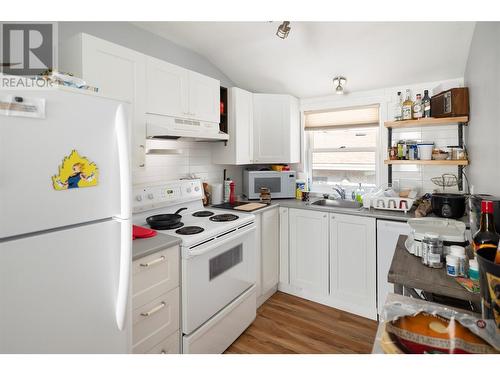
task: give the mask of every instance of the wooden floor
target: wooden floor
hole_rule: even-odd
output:
[[[225,352],[231,354],[289,354],[298,353],[302,354],[317,353],[370,353],[377,330],[377,322],[280,292],[277,292],[258,309],[256,319],[252,324]]]

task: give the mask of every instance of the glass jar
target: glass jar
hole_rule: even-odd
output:
[[[422,263],[427,266],[433,268],[443,268],[443,242],[437,233],[429,232],[424,234],[424,238],[422,242]]]

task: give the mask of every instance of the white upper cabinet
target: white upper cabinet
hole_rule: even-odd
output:
[[[146,74],[147,80],[147,84],[146,109],[147,113],[177,117],[184,117],[188,116],[189,108],[189,71],[185,69],[158,59],[148,57]]]
[[[189,106],[190,118],[208,122],[219,123],[220,121],[220,81],[195,72],[189,71]]]
[[[193,119],[215,123],[219,123],[220,82],[217,80],[149,56],[147,59],[147,112],[152,114]]]
[[[376,296],[376,219],[342,214],[330,213],[330,295],[332,306],[347,311],[373,319],[377,319]]]
[[[144,166],[146,133],[145,126],[145,56],[135,51],[86,34],[80,34],[61,48],[61,54],[59,70],[73,74],[84,79],[88,85],[98,87],[101,95],[131,103],[132,145],[132,158],[134,167]]]
[[[232,88],[228,88],[227,101],[228,128],[229,140],[224,143],[218,143],[214,145],[213,162],[217,164],[231,164],[236,165],[249,164],[253,163],[253,93],[232,86]]]
[[[300,124],[298,99],[288,95],[264,94],[254,94],[253,98],[254,110],[254,116],[253,127],[254,131],[253,146],[253,163],[296,163],[300,162]]]
[[[328,270],[329,272],[328,259],[329,253],[328,249],[329,237],[329,230],[328,213],[310,210],[293,209],[289,209],[289,256],[290,278],[290,285],[301,293],[312,295],[316,297],[324,297],[328,295]]]

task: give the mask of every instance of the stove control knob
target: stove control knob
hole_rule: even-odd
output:
[[[187,193],[191,193],[192,190],[191,187],[189,187],[186,189]]]
[[[201,189],[197,186],[195,188],[196,193],[197,192]]]
[[[136,200],[140,202],[141,200],[142,202],[142,196],[141,195],[137,195],[136,198]]]
[[[148,197],[148,199],[152,200],[154,197],[153,193],[149,193],[147,197]]]

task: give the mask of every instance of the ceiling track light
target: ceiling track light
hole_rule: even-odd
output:
[[[347,80],[345,77],[341,76],[336,76],[338,77],[333,78],[333,83],[335,87],[335,93],[338,95],[342,95],[345,93],[344,89],[343,85],[344,86]]]
[[[289,21],[284,21],[278,28],[276,34],[279,38],[283,39],[287,38],[288,35],[291,29]]]

